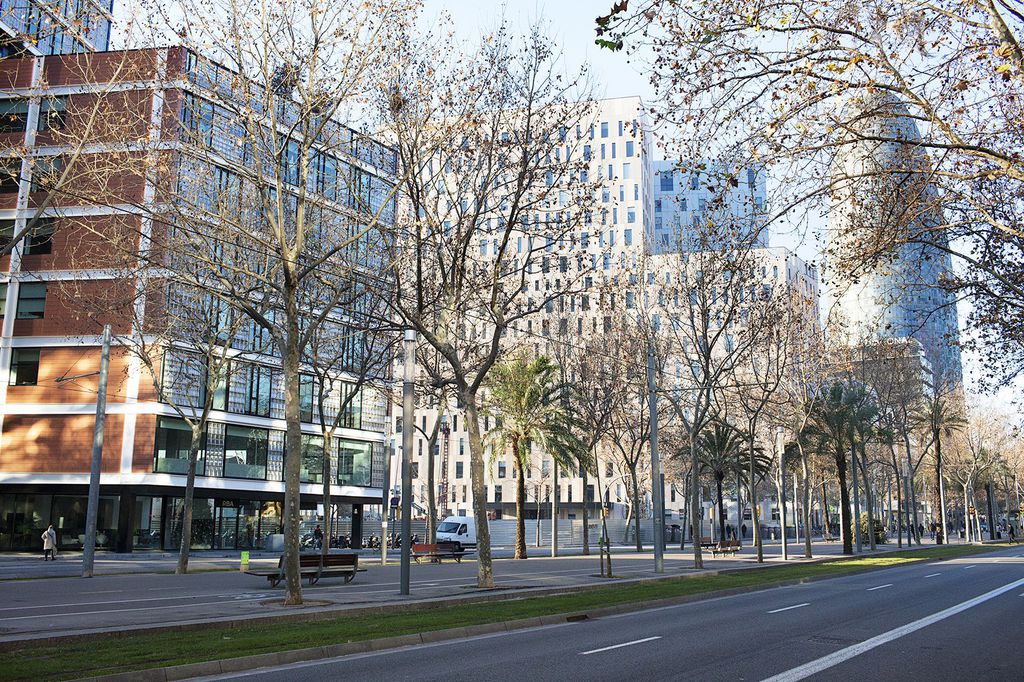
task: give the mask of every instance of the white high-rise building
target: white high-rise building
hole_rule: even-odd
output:
[[[700,243],[701,225],[709,222],[733,226],[742,234],[753,235],[755,245],[767,246],[767,232],[764,228],[766,204],[766,190],[764,172],[753,168],[746,168],[731,170],[715,164],[657,161],[653,163],[654,176],[652,186],[654,200],[650,253],[664,253],[682,250],[691,251],[714,245]]]
[[[513,332],[515,345],[556,357],[560,344],[579,347],[611,327],[617,318],[640,314],[643,286],[631,293],[627,283],[644,284],[637,272],[657,273],[656,282],[674,267],[672,258],[687,246],[693,220],[724,220],[758,230],[753,258],[764,286],[795,285],[817,306],[817,270],[784,248],[767,248],[763,227],[765,183],[762,173],[743,171],[723,194],[717,184],[720,174],[705,170],[695,175],[679,173],[679,164],[653,160],[648,121],[639,97],[597,101],[593,125],[582,131],[583,153],[590,163],[589,176],[601,180],[592,216],[581,222],[576,235],[548,241],[542,267],[530,275],[526,286],[539,292],[575,281],[575,291],[551,301],[542,313],[530,317]],[[417,410],[412,458],[414,506],[426,507],[428,463],[433,456],[439,514],[471,515],[473,502],[469,461],[469,439],[463,412],[453,404]],[[559,471],[557,487],[560,519],[581,519],[585,500],[591,525],[600,519],[599,494],[594,476],[585,483],[579,472]],[[516,485],[510,453],[494,453],[487,461],[487,506],[496,518],[514,518]],[[549,519],[555,465],[550,457],[535,447],[533,465],[526,470],[528,536],[538,514]],[[618,468],[601,461],[601,479],[612,516],[624,519],[629,501],[628,485]],[[665,509],[678,517],[683,509],[683,491],[666,480]],[[440,419],[436,451],[431,454],[427,436]],[[495,423],[485,415],[480,426],[486,433]],[[398,480],[397,456],[392,463],[391,482]]]
[[[827,233],[826,261],[832,312],[852,346],[880,340],[913,338],[921,343],[938,389],[956,388],[963,381],[955,295],[941,287],[944,278],[952,272],[951,256],[943,249],[945,234],[939,227],[943,223],[935,188],[925,180],[928,163],[917,126],[900,103],[876,96],[856,105],[862,110],[863,137],[845,146],[834,162],[832,182],[835,188]],[[851,273],[850,263],[858,263],[877,250],[880,254],[871,264]]]

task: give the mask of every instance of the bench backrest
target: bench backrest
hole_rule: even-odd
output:
[[[412,552],[420,554],[427,554],[437,552],[440,546],[439,544],[432,544],[423,543],[419,544],[412,544]]]
[[[343,554],[329,554],[324,557],[324,567],[358,566],[358,555],[354,553],[345,553]]]
[[[305,568],[316,567],[320,565],[320,554],[300,554],[300,568]]]

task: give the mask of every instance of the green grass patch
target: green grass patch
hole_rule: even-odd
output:
[[[525,598],[510,597],[509,601],[456,605],[424,611],[348,617],[328,620],[245,627],[229,630],[212,628],[183,632],[170,631],[150,634],[133,634],[129,631],[108,639],[47,646],[28,643],[20,650],[0,653],[0,669],[4,680],[69,679],[319,646],[592,609],[626,603],[635,603],[728,589],[771,585],[788,580],[848,574],[875,568],[890,567],[929,560],[953,558],[999,549],[1007,545],[935,547],[930,549],[890,553],[880,557],[844,559],[819,563],[789,565],[762,569],[747,569],[721,575],[671,579],[611,586],[562,595]]]

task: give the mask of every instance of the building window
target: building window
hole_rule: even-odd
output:
[[[631,179],[631,163],[624,163],[622,169],[622,179]]]
[[[602,138],[607,138],[609,134],[609,126],[607,122],[600,122],[600,133]]]
[[[306,483],[321,483],[323,479],[324,445],[323,436],[309,435],[301,435],[301,456],[300,481]]]
[[[502,503],[502,485],[496,485],[494,489],[494,503]]]
[[[457,460],[455,468],[455,479],[462,479],[464,476],[464,462],[458,461]]]
[[[212,144],[213,132],[214,104],[186,92],[182,109],[182,120],[183,126],[188,133],[187,140],[196,143]]]
[[[40,110],[37,128],[38,132],[44,132],[63,129],[65,125],[65,115],[67,103],[67,96],[53,96],[42,100]]]
[[[269,434],[268,430],[229,425],[226,428],[224,445],[225,451],[224,475],[228,477],[254,479],[266,479],[268,442]]]
[[[314,404],[316,400],[316,383],[314,375],[301,374],[299,384],[299,395],[300,419],[305,422],[313,422]]]
[[[699,189],[699,178],[696,174],[690,177],[690,187],[693,191]]]
[[[19,290],[17,306],[16,319],[42,319],[44,315],[46,296],[46,290],[47,286],[45,282],[32,282],[28,283],[23,283],[19,286]],[[3,293],[6,294],[6,287]]]
[[[19,158],[12,157],[8,157],[0,161],[0,193],[18,193],[22,163]]]
[[[669,192],[674,191],[674,186],[673,175],[671,171],[663,171],[660,175],[660,190],[663,192]]]
[[[337,483],[343,485],[370,485],[372,452],[372,445],[369,443],[341,440],[339,444]]]
[[[630,206],[627,210],[627,223],[636,223],[636,209]]]
[[[23,251],[23,255],[45,255],[52,253],[52,239],[54,231],[54,219],[50,218],[39,218],[29,232],[25,240]],[[6,235],[6,227],[4,231]]]
[[[186,474],[188,470],[189,455],[192,433],[191,429],[185,421],[177,419],[158,417],[155,442],[156,446],[154,472],[165,473]],[[204,472],[205,433],[203,438],[200,442],[197,456],[196,473],[201,476]]]
[[[12,356],[9,377],[9,386],[28,386],[37,384],[40,350],[36,348],[15,348],[12,352]]]
[[[632,246],[632,230],[628,228],[624,230],[624,246]],[[632,208],[630,211],[628,222],[635,222],[635,213]]]
[[[625,146],[625,153],[626,157],[633,157],[634,153],[634,141],[626,141]]]
[[[497,467],[497,472],[498,478],[506,478],[507,471],[507,467],[505,461],[499,461]]]
[[[30,191],[35,192],[51,190],[57,183],[62,171],[63,165],[63,159],[59,156],[46,156],[33,159],[31,185]]]
[[[5,100],[0,100],[0,133],[12,133],[25,132],[27,128],[27,124],[29,101],[22,99],[7,99]]]
[[[410,465],[411,472],[410,473],[412,479],[415,479],[419,477],[419,462],[411,462]]]

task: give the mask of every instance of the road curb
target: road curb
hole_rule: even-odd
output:
[[[781,580],[773,583],[736,587],[647,601],[627,603],[544,616],[452,628],[405,635],[276,652],[85,678],[85,682],[164,682],[314,661],[473,637],[619,615],[816,582],[857,574],[888,570],[892,566],[873,566],[843,574],[833,574]],[[725,570],[651,578],[634,579],[628,582],[656,581],[719,575],[759,569],[725,569]],[[586,591],[608,587],[600,585],[544,590],[547,594],[561,594]],[[858,554],[856,558],[869,558],[884,556],[889,552]],[[501,594],[496,598],[471,601],[508,601],[509,594]],[[830,563],[837,560],[830,557],[814,563]],[[379,606],[373,608],[382,612],[395,610]],[[399,606],[410,607],[424,604],[420,602]],[[545,596],[534,590],[528,596]],[[768,570],[785,564],[762,567]],[[440,608],[444,605],[435,605],[431,608]],[[336,617],[337,612],[327,612]]]

